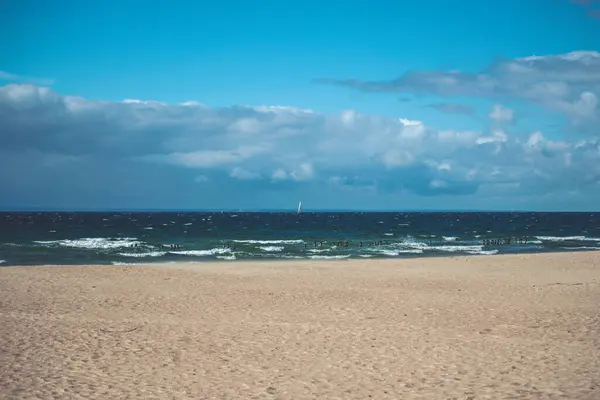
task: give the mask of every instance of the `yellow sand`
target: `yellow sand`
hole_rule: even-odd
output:
[[[437,259],[325,262],[313,261],[290,262],[173,264],[148,267],[131,266],[89,267],[0,267],[0,398],[5,399],[313,399],[600,399],[600,252],[553,254],[461,257]]]

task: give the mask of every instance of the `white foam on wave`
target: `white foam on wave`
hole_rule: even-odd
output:
[[[398,256],[401,254],[419,254],[423,253],[423,249],[395,249],[373,248],[368,248],[367,251],[387,256]]]
[[[127,266],[144,265],[140,263],[135,263],[119,262],[114,261],[110,264],[117,266]]]
[[[395,234],[393,233],[384,233],[385,236],[392,236]]]
[[[315,255],[311,255],[313,256],[309,256],[309,258],[314,259],[345,259],[350,257],[350,255],[337,255],[327,256]]]
[[[0,260],[0,264],[6,263],[6,260]]]
[[[457,252],[482,251],[483,249],[483,245],[430,245],[427,243],[417,241],[409,235],[404,241],[395,243],[394,245],[403,249],[414,250],[420,250],[420,252],[431,251]]]
[[[232,240],[237,243],[254,244],[293,244],[304,243],[304,241],[302,240]]]
[[[578,247],[562,247],[560,248],[572,250],[573,249],[577,249],[594,250],[600,250],[600,247],[596,246],[582,246]]]
[[[118,255],[126,257],[134,257],[138,258],[151,257],[159,257],[163,256],[167,254],[166,252],[154,251],[153,252],[139,253],[118,253]]]
[[[309,252],[314,253],[320,253],[327,252],[331,251],[332,247],[328,247],[330,248],[314,248],[308,249]]]
[[[232,249],[224,248],[212,248],[214,249],[202,250],[191,250],[173,251],[169,251],[169,253],[173,254],[191,256],[208,256],[215,255],[230,254]]]
[[[236,259],[235,255],[231,254],[233,255],[223,256],[217,256],[218,259],[229,260],[236,260]]]
[[[451,237],[443,236],[441,237],[446,241],[455,241],[459,238],[455,237]]]
[[[81,238],[79,239],[70,239],[47,241],[34,241],[34,243],[48,245],[55,245],[67,247],[86,249],[107,249],[128,248],[143,244],[135,238],[121,238],[117,239],[107,238]]]
[[[467,253],[477,255],[493,255],[498,253],[499,251],[496,249],[492,250],[483,250],[471,251],[467,251]]]
[[[478,245],[468,245],[464,246],[454,245],[444,245],[440,246],[430,246],[430,249],[434,250],[450,252],[458,252],[462,251],[469,252],[478,251],[482,251],[483,247],[484,246]]]
[[[145,227],[142,229],[149,230],[153,230],[153,227]]]
[[[545,241],[565,241],[569,240],[570,241],[600,241],[600,238],[596,238],[583,236],[567,236],[563,237],[551,236],[534,236],[538,239]]]
[[[282,246],[260,246],[259,248],[264,251],[269,252],[278,252],[283,251],[284,247]]]
[[[404,253],[405,254],[410,253],[415,254],[419,254],[423,253],[423,250],[419,249],[401,249],[397,250],[381,250],[380,253],[384,255],[391,256],[397,256]]]

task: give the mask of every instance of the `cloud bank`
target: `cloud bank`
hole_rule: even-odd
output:
[[[597,95],[600,84],[599,54],[578,52],[561,56],[537,57],[497,63],[481,74],[453,72],[413,72],[392,82],[337,82],[360,90],[430,92],[451,96],[479,95],[496,96],[498,101],[488,112],[489,130],[439,130],[422,121],[367,115],[349,109],[333,115],[287,106],[235,106],[213,109],[195,101],[172,105],[154,101],[126,100],[119,102],[98,101],[60,94],[48,88],[27,84],[11,84],[0,87],[0,170],[0,207],[39,206],[91,208],[276,208],[310,198],[314,207],[385,208],[487,209],[596,208],[600,192],[600,125],[589,125],[598,115]],[[525,98],[571,116],[574,125],[586,126],[585,135],[552,137],[540,130],[518,130],[513,124],[515,113],[498,99],[504,96]],[[438,106],[446,111],[469,114],[469,109],[447,104]]]
[[[597,134],[600,123],[600,113],[598,105],[598,97],[600,93],[600,53],[593,51],[576,51],[567,54],[529,57],[501,60],[478,72],[446,71],[411,71],[393,80],[381,81],[364,81],[357,79],[317,79],[316,82],[346,87],[367,92],[411,93],[430,94],[445,97],[474,97],[505,101],[520,100],[534,103],[550,111],[564,114],[571,120],[572,126],[587,134]]]

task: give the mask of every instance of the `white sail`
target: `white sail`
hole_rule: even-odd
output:
[[[298,207],[297,213],[301,213],[302,211],[302,204],[300,200]]]

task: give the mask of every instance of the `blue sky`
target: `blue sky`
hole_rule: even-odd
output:
[[[0,168],[10,172],[0,177],[0,208],[28,207],[93,209],[112,208],[214,209],[293,208],[301,198],[306,210],[328,208],[363,209],[393,209],[598,210],[600,187],[600,2],[592,0],[462,1],[259,1],[107,1],[99,2],[22,0],[1,3],[0,23]]]

